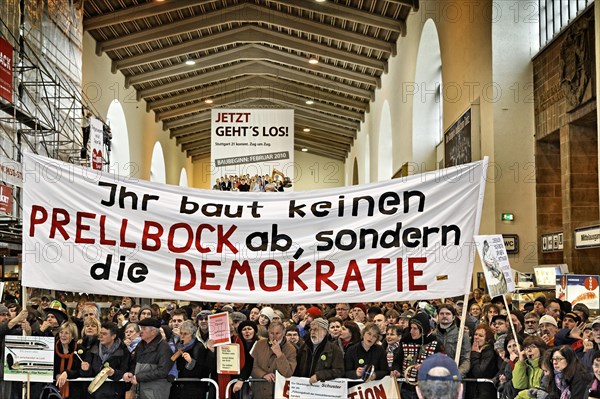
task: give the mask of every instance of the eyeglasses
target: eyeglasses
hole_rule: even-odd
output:
[[[552,357],[552,362],[559,362],[563,360],[565,360],[565,358],[564,357],[560,357],[556,356],[558,357]]]
[[[526,319],[525,324],[534,324],[538,321],[534,320],[527,320]]]
[[[524,348],[526,350],[531,350],[538,349],[538,347],[537,346],[532,344],[533,345],[530,345]]]
[[[200,321],[204,321],[208,320],[208,317],[204,316],[200,316],[202,317],[198,317],[199,322]]]
[[[339,311],[347,311],[350,309],[346,308],[337,308],[334,310]]]

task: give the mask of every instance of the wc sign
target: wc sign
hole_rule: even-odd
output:
[[[13,213],[12,212],[12,188],[9,187],[4,185],[0,185],[0,213],[9,214]]]

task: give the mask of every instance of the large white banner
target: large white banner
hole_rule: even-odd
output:
[[[297,193],[228,193],[192,189],[124,178],[35,155],[26,155],[24,159],[23,254],[23,285],[30,287],[118,295],[229,302],[298,303],[322,303],[414,300],[462,295],[470,289],[474,252],[473,236],[480,223],[487,160],[438,171],[379,183]]]
[[[274,169],[293,180],[294,176],[294,111],[286,109],[218,109],[212,109],[211,116],[211,148],[212,182],[221,177],[247,175],[272,176]]]

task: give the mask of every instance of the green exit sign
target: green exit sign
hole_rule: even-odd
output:
[[[502,213],[501,218],[502,221],[514,221],[514,214],[510,213]]]

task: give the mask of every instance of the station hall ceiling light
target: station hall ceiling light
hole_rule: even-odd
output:
[[[194,65],[195,65],[196,61],[195,63],[195,60],[191,59],[186,59],[185,64],[189,66]]]
[[[309,59],[309,64],[315,65],[319,63],[319,61],[315,56],[311,56]]]
[[[314,104],[314,101],[313,100],[307,100],[304,102],[308,105],[310,105]]]
[[[303,132],[309,132],[312,130],[309,128],[303,128]]]
[[[212,104],[213,102],[213,100],[211,99],[206,99],[203,101],[207,104]]]
[[[302,148],[301,150],[302,152],[306,152],[309,150],[306,148]]]

